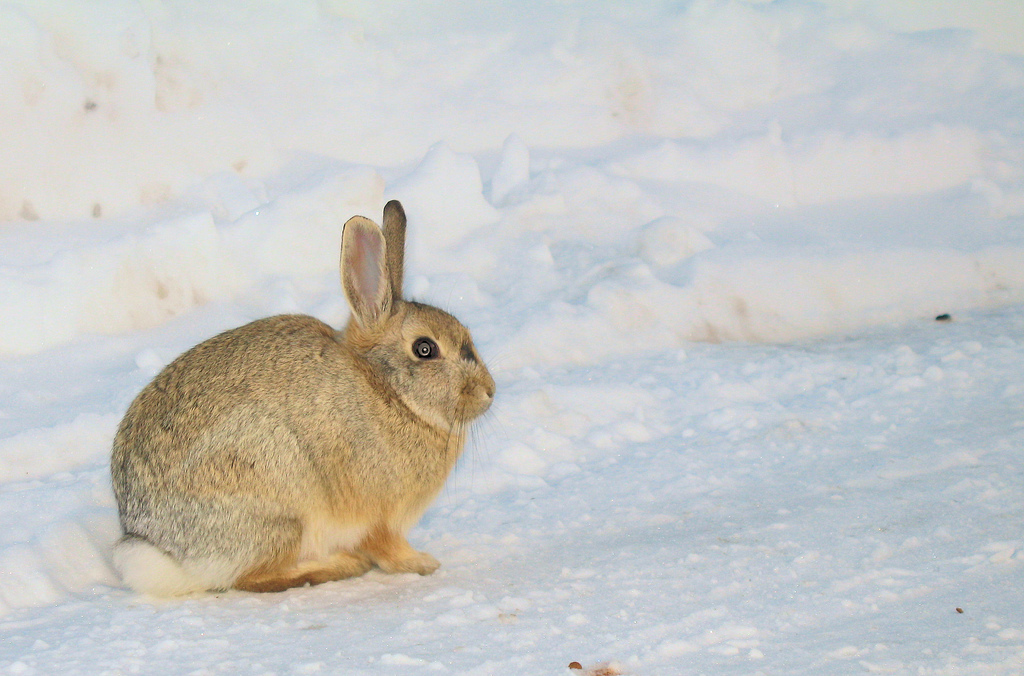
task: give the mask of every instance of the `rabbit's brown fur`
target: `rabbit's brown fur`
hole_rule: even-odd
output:
[[[272,591],[359,575],[375,565],[386,572],[432,573],[439,564],[431,555],[413,550],[404,536],[440,490],[462,450],[468,423],[489,408],[495,384],[476,352],[468,331],[454,317],[436,308],[401,299],[405,216],[397,201],[385,207],[384,231],[360,216],[349,220],[343,232],[342,281],[354,315],[342,333],[309,316],[287,315],[259,320],[204,341],[175,359],[132,401],[113,444],[111,471],[124,535],[115,548],[115,563],[130,587],[161,596],[232,587],[254,591]],[[424,358],[412,352],[425,338],[436,344],[436,355]]]

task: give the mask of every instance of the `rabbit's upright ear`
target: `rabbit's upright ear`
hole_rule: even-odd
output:
[[[396,200],[391,200],[384,206],[383,223],[383,231],[386,244],[388,274],[391,286],[392,300],[396,306],[402,299],[404,268],[404,252],[406,228],[406,215],[400,202]]]
[[[393,297],[390,278],[387,270],[388,254],[384,235],[374,222],[357,215],[346,222],[343,231],[341,257],[341,274],[343,287],[354,316],[362,328],[372,330],[390,316],[393,305]]]

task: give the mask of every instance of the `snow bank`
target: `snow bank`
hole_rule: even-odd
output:
[[[787,171],[796,172],[797,199],[818,200],[851,193],[831,180],[837,171],[855,177],[852,189],[893,192],[909,181],[922,190],[976,171],[979,128],[947,111],[965,108],[981,117],[990,99],[998,105],[998,92],[1015,86],[1006,61],[939,38],[898,36],[856,14],[826,16],[818,5],[696,1],[679,9],[653,2],[631,11],[537,5],[524,17],[501,3],[447,3],[424,14],[400,0],[375,3],[372,10],[357,3],[230,2],[211,7],[172,2],[157,5],[116,0],[98,8],[88,3],[6,2],[1,15],[0,127],[19,132],[4,134],[0,165],[0,220],[83,219],[113,215],[180,196],[200,178],[222,171],[257,180],[277,172],[294,151],[311,152],[362,164],[388,167],[415,161],[441,139],[462,152],[496,149],[510,132],[538,147],[591,147],[641,134],[678,139],[718,139],[706,180],[742,181],[749,189],[793,193]],[[795,146],[788,170],[775,142],[728,148],[736,134],[767,127],[774,119]],[[756,184],[743,174],[768,164],[768,180]],[[957,8],[961,22],[985,15],[985,8]],[[974,103],[959,97],[988,88]],[[947,66],[928,73],[928,61]]]
[[[670,141],[651,152],[632,159],[628,165],[633,176],[660,180],[708,183],[781,206],[820,204],[873,196],[918,194],[939,191],[964,184],[983,174],[984,156],[988,151],[975,129],[938,126],[887,136],[865,133],[851,135],[834,132],[785,139],[780,125],[774,124],[767,134],[748,139],[727,139],[712,144]]]
[[[7,129],[0,161],[0,217],[11,224],[0,236],[0,353],[25,353],[67,343],[85,334],[124,332],[157,325],[197,306],[252,295],[271,276],[323,281],[335,267],[340,224],[354,212],[376,217],[385,198],[402,198],[412,221],[410,249],[422,272],[464,275],[444,282],[421,274],[411,280],[417,295],[442,291],[486,303],[501,300],[494,272],[507,252],[530,251],[539,286],[549,290],[588,270],[576,252],[617,243],[615,267],[632,270],[600,286],[579,279],[548,328],[529,320],[532,340],[575,322],[610,336],[593,355],[696,339],[785,340],[1021,299],[1014,228],[1024,214],[1024,171],[1018,117],[1022,77],[1019,63],[943,33],[898,34],[878,23],[880,5],[845,13],[811,4],[692,3],[676,9],[653,3],[641,12],[535,6],[528,31],[505,9],[491,15],[456,3],[425,18],[396,1],[369,10],[358,5],[241,3],[202,8],[176,3],[140,5],[125,1],[106,5],[9,3],[3,7],[0,126]],[[963,231],[954,245],[928,237],[895,245],[881,229],[849,250],[823,252],[773,231],[773,225],[811,206],[853,209],[886,199],[951,199]],[[772,254],[765,256],[734,235],[737,220]],[[638,228],[669,218],[640,237],[642,266],[633,261]],[[564,154],[554,148],[599,148],[599,152]],[[671,218],[686,226],[672,235]]]
[[[0,353],[27,353],[59,345],[84,334],[113,334],[151,327],[206,303],[230,299],[265,278],[280,275],[313,276],[337,270],[341,225],[354,212],[376,213],[384,184],[374,171],[337,169],[307,177],[307,184],[273,200],[230,177],[215,176],[197,187],[197,204],[186,204],[175,213],[158,212],[135,223],[120,221],[59,227],[47,235],[31,230],[0,233],[0,312],[10,320],[0,327]]]

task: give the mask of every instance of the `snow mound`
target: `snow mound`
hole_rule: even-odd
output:
[[[410,251],[420,251],[424,254],[435,254],[439,250],[457,243],[478,228],[495,223],[500,215],[483,196],[483,187],[479,169],[475,160],[469,155],[455,153],[443,143],[432,147],[416,167],[389,186],[388,193],[391,197],[402,201],[412,223],[409,231]]]

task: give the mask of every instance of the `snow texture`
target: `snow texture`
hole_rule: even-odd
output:
[[[1019,674],[1024,672],[1024,9],[1019,1],[900,3],[865,0],[574,2],[246,1],[14,1],[0,4],[0,486],[0,674],[858,674]],[[469,326],[498,383],[498,396],[443,493],[409,537],[443,562],[432,577],[368,575],[267,596],[234,592],[157,603],[123,589],[110,560],[119,529],[107,464],[114,430],[133,396],[175,355],[219,331],[277,312],[303,312],[340,327],[348,316],[337,276],[341,224],[355,213],[374,218],[396,197],[409,215],[406,294],[447,308]]]

